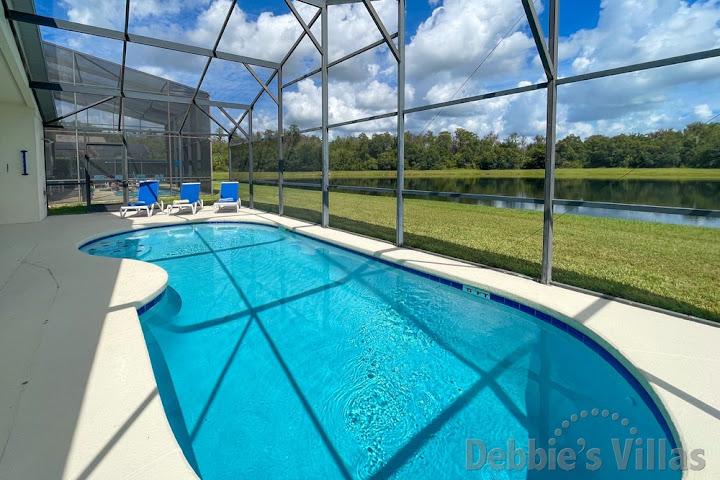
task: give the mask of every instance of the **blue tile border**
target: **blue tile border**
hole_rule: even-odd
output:
[[[138,316],[139,316],[145,313],[156,305],[162,300],[166,293],[166,289],[162,289],[164,290],[153,299],[149,302],[142,306],[137,308],[137,312]]]
[[[634,374],[612,354],[594,340],[572,326],[546,313],[493,293],[489,293],[490,300],[529,315],[570,335],[598,354],[618,372],[633,388],[653,414],[663,430],[670,444],[672,449],[677,448],[677,441],[656,402]],[[211,224],[239,224],[268,227],[284,231],[291,235],[297,235],[380,263],[427,279],[459,290],[464,291],[463,285],[455,281],[431,274],[400,264],[321,239],[301,232],[289,230],[282,227],[260,223],[243,221],[202,221],[176,225],[159,225],[106,235],[83,243],[77,249],[81,249],[93,243],[113,237],[135,232],[156,229]],[[164,289],[159,295],[150,302],[138,309],[138,316],[146,312],[158,303],[166,293]]]

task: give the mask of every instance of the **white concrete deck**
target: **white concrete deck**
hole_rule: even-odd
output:
[[[168,275],[158,267],[140,262],[89,256],[76,250],[81,242],[104,234],[152,225],[219,219],[273,223],[333,242],[497,293],[560,317],[627,358],[641,373],[670,416],[685,450],[704,448],[707,466],[702,472],[686,471],[688,479],[718,479],[720,470],[720,328],[661,314],[557,287],[548,287],[527,279],[412,250],[397,248],[390,244],[244,208],[240,213],[214,213],[207,207],[196,215],[119,218],[117,213],[51,217],[38,224],[0,226],[0,479],[105,478],[196,479],[174,438],[163,411],[135,308],[147,302],[165,288]]]

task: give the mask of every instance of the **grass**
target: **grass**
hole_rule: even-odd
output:
[[[556,179],[587,179],[616,180],[620,178],[640,180],[709,180],[720,181],[720,169],[668,168],[640,168],[636,169],[622,168],[596,168],[574,169],[558,168],[556,172]],[[513,178],[544,178],[544,170],[488,170],[455,169],[451,170],[405,170],[406,178]],[[332,179],[349,178],[396,178],[396,171],[334,171],[330,174]],[[321,172],[285,172],[284,176],[285,180],[302,179],[321,179]],[[277,172],[255,172],[255,180],[277,180]],[[234,175],[238,178],[247,178],[247,173],[243,172]],[[216,172],[216,177],[222,177],[222,172]]]
[[[720,322],[720,230],[715,229],[573,215],[563,215],[555,219],[553,277],[556,281],[647,304]],[[542,258],[542,212],[504,209],[430,200],[406,199],[405,204],[405,235],[406,245],[516,272],[539,278]],[[395,239],[395,198],[330,192],[331,226],[390,241]],[[319,223],[321,212],[321,192],[285,188],[285,215]],[[255,207],[277,212],[277,187],[255,185]],[[241,185],[241,195],[245,206],[248,198],[247,185]]]
[[[88,213],[87,207],[85,203],[69,204],[65,205],[49,206],[48,211],[48,215],[54,215],[77,214]]]

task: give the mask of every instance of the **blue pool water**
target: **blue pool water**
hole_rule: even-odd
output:
[[[82,247],[86,253],[152,262],[169,272],[169,287],[161,301],[140,317],[165,410],[179,444],[198,474],[205,480],[232,478],[410,478],[545,479],[681,478],[680,472],[667,468],[674,444],[657,408],[627,372],[598,352],[597,345],[528,313],[336,247],[272,227],[247,224],[209,223],[141,230],[98,240]],[[495,469],[479,458],[482,445],[487,453],[494,448],[522,450],[511,455],[515,468],[493,456]],[[521,460],[533,444],[552,460],[541,469]],[[647,464],[648,449],[654,452],[656,471],[635,468],[636,455]],[[572,449],[576,460],[557,463],[561,449]],[[627,470],[619,469],[616,453],[629,459]]]

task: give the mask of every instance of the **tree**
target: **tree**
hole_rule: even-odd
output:
[[[587,157],[584,143],[580,137],[573,134],[571,134],[556,143],[556,167],[561,168],[580,168],[584,167],[587,161]]]
[[[545,136],[537,135],[527,149],[527,158],[522,168],[527,169],[544,169],[546,160],[546,145]]]
[[[606,167],[609,166],[608,153],[610,150],[610,139],[601,135],[594,135],[587,138],[584,143],[587,157],[587,162],[586,166],[592,168]]]
[[[288,149],[291,149],[297,146],[300,142],[302,138],[299,128],[297,124],[292,124],[285,134],[285,138],[284,140],[286,144]]]
[[[687,126],[683,132],[672,130],[660,130],[646,134],[622,134],[612,137],[593,135],[584,140],[573,133],[556,142],[556,165],[560,168],[628,167],[633,168],[686,166],[691,167],[720,168],[720,124],[693,123]],[[459,128],[453,133],[443,131],[436,135],[431,130],[421,135],[405,131],[405,168],[420,170],[459,168],[482,169],[541,169],[545,167],[546,147],[544,137],[539,135],[530,140],[524,135],[513,133],[501,140],[496,133],[487,134],[481,138],[474,132]],[[361,134],[356,137],[337,137],[330,144],[330,164],[332,170],[395,170],[397,163],[397,138],[390,133],[386,132],[371,135]],[[284,135],[285,169],[289,171],[317,171],[322,169],[321,144],[319,137],[302,135],[297,125],[291,125]],[[267,130],[254,136],[254,161],[256,171],[276,171],[278,164],[278,148],[276,132]],[[214,171],[227,171],[227,141],[220,130],[212,137]],[[166,159],[166,147],[162,139],[149,138],[136,140],[146,146],[151,159]],[[237,147],[241,158],[247,158],[247,146]],[[239,165],[234,154],[233,171]]]
[[[228,147],[227,138],[224,131],[219,126],[214,136],[210,139],[211,143],[212,153],[213,171],[224,172],[228,172]]]
[[[457,148],[454,157],[457,168],[476,168],[475,160],[480,152],[480,140],[476,134],[458,127],[455,134],[456,136]]]
[[[665,167],[677,167],[681,165],[682,157],[683,142],[684,138],[682,132],[671,130],[661,130],[648,134],[649,141],[648,147],[653,158],[651,166],[660,168]]]
[[[683,149],[682,160],[685,165],[700,168],[720,168],[720,124],[716,123],[705,124],[703,123],[694,123],[687,126],[683,134]]]

